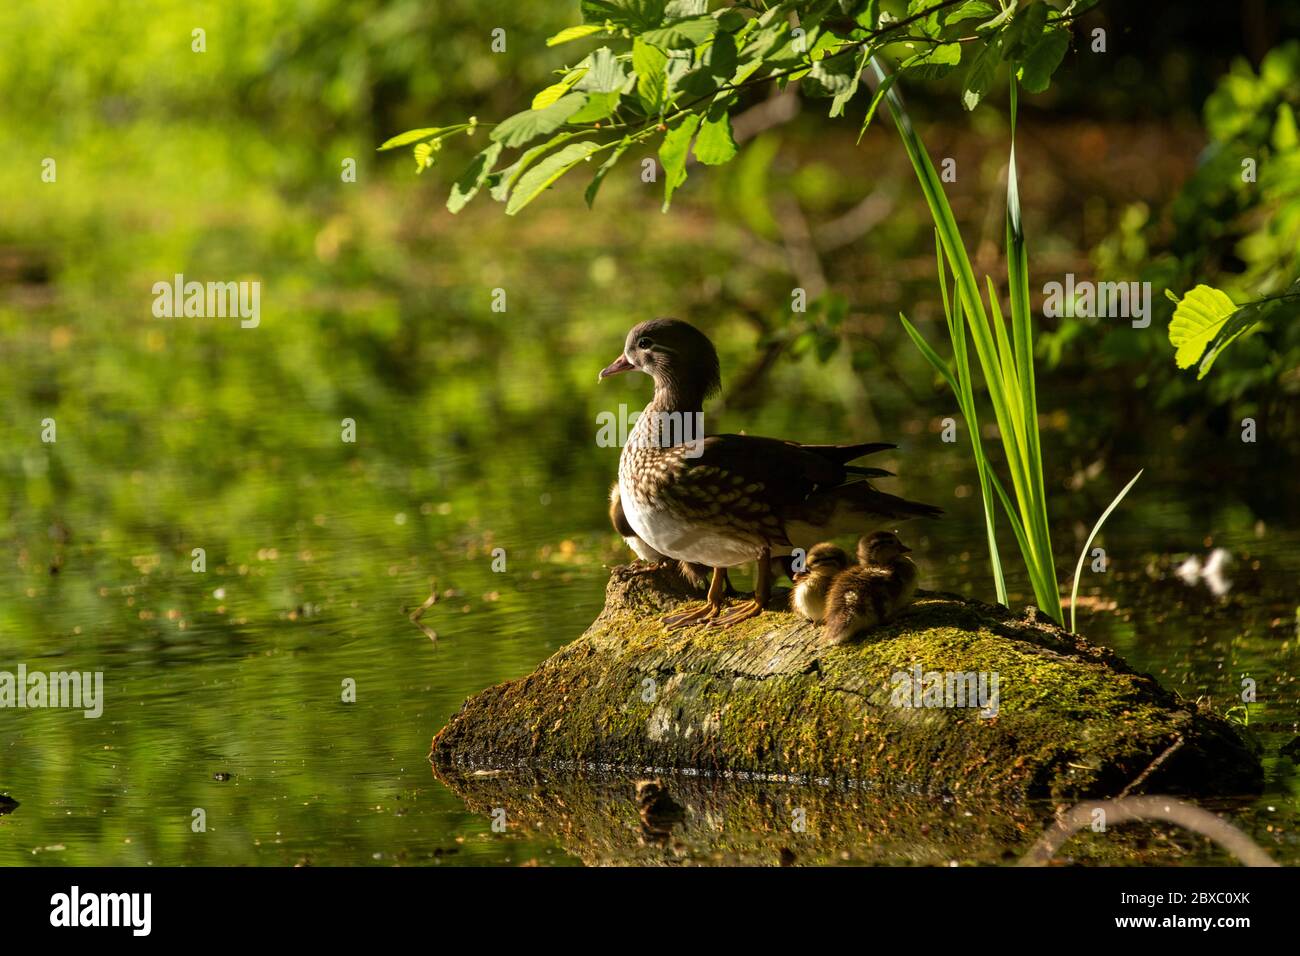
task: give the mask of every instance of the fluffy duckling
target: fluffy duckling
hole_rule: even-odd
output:
[[[850,565],[850,559],[843,549],[831,543],[822,543],[815,546],[808,552],[805,563],[805,570],[793,575],[794,586],[790,600],[795,611],[808,620],[819,623],[825,619],[827,595],[836,576]]]
[[[910,604],[915,592],[918,572],[914,562],[906,555],[912,551],[891,532],[877,532],[860,540],[858,547],[859,564],[847,568],[835,576],[826,597],[825,627],[827,636],[835,643],[846,642],[858,633],[884,623]]]

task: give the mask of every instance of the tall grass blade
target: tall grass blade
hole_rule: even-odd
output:
[[[1011,142],[1007,178],[1006,249],[1013,345],[1018,379],[1021,419],[1025,422],[1024,441],[1025,467],[1030,480],[1028,509],[1034,516],[1031,533],[1035,552],[1045,572],[1054,565],[1047,511],[1036,395],[1032,321],[1029,297],[1028,263],[1021,213],[1015,143],[1018,103],[1018,87],[1013,75],[1010,84],[1010,124]],[[1052,606],[1043,608],[1059,622],[1064,621],[1058,589],[1053,579]]]
[[[1070,624],[1070,632],[1076,632],[1076,617],[1077,595],[1082,571],[1084,563],[1094,540],[1106,520],[1142,475],[1144,470],[1140,470],[1117,495],[1103,512],[1090,534],[1083,548],[1075,570],[1074,579],[1071,591]]]
[[[955,376],[957,384],[952,386],[969,433],[980,485],[991,569],[998,603],[1008,606],[1006,585],[996,537],[995,509],[990,481],[991,466],[985,453],[976,410],[965,339],[964,321],[955,283],[951,298],[947,290],[947,274],[941,242],[936,229],[936,249],[937,269],[944,309],[957,370]]]

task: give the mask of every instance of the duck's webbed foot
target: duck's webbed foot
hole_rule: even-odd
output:
[[[669,631],[676,630],[696,624],[707,623],[719,615],[723,609],[723,605],[704,602],[661,618],[662,622]]]
[[[758,559],[755,593],[752,600],[742,603],[721,617],[712,620],[711,626],[730,626],[761,615],[771,597],[772,575],[770,551],[765,548]]]
[[[724,593],[726,578],[725,569],[715,567],[706,601],[666,616],[661,621],[669,631],[697,624],[710,622],[724,610]]]
[[[765,605],[754,599],[742,603],[732,609],[726,614],[712,621],[712,626],[729,626],[760,615],[765,609]]]

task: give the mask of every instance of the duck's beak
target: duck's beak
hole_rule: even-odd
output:
[[[622,353],[616,360],[601,371],[598,376],[598,381],[610,376],[636,368]]]
[[[900,553],[911,553],[912,549],[905,545],[900,544],[899,549]]]

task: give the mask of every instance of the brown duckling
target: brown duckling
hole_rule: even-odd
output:
[[[912,551],[891,532],[877,532],[860,540],[858,547],[859,564],[848,567],[835,576],[826,597],[825,627],[827,636],[835,643],[844,643],[858,633],[886,622],[911,603],[916,587],[918,573],[915,563],[906,555]]]
[[[794,587],[791,596],[791,604],[794,610],[808,620],[819,623],[825,619],[827,596],[834,578],[851,564],[850,559],[843,549],[831,543],[822,543],[814,546],[806,555],[805,570],[793,575]]]

